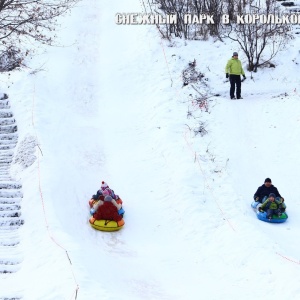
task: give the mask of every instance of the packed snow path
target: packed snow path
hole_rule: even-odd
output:
[[[228,84],[220,84],[224,77],[223,64],[233,50],[229,44],[195,41],[178,43],[178,47],[167,47],[168,43],[160,40],[153,28],[144,26],[117,26],[114,22],[115,12],[140,12],[139,1],[118,1],[114,2],[94,0],[82,4],[70,22],[64,45],[75,45],[71,47],[51,48],[44,62],[39,55],[31,68],[14,74],[14,87],[10,92],[14,100],[14,111],[20,127],[18,133],[20,141],[29,136],[37,136],[43,154],[36,163],[18,173],[23,185],[22,214],[27,223],[19,231],[22,239],[18,248],[24,257],[21,270],[13,274],[5,274],[9,280],[0,282],[0,299],[11,283],[10,293],[6,292],[5,298],[17,297],[27,300],[75,299],[77,282],[79,287],[77,299],[130,300],[239,299],[299,299],[299,237],[297,171],[299,147],[295,141],[299,126],[299,98],[293,100],[274,96],[283,94],[286,84],[298,87],[297,73],[300,66],[288,62],[290,57],[299,60],[298,55],[287,52],[281,61],[285,63],[256,75],[255,82],[248,77],[242,88],[244,101],[228,101]],[[212,102],[212,113],[206,113],[208,134],[200,138],[191,136],[186,123],[192,128],[198,119],[187,118],[189,87],[181,88],[181,72],[194,57],[207,76],[209,85],[215,87],[217,93],[227,95]],[[100,180],[105,180],[122,197],[126,211],[124,229],[114,233],[105,233],[91,229],[88,223],[87,200],[99,186]],[[277,226],[258,221],[250,207],[251,197],[261,181],[270,176],[287,201],[289,218],[286,223]],[[48,228],[55,240],[69,251],[76,284],[73,279],[69,260],[64,251],[49,238]],[[33,75],[29,73],[42,66],[44,70]],[[199,156],[199,164],[194,162]]]
[[[1,280],[5,279],[10,274],[18,271],[21,261],[20,251],[18,246],[20,241],[18,233],[18,228],[23,224],[23,220],[20,218],[21,212],[20,202],[22,198],[21,185],[10,177],[9,171],[13,158],[13,150],[16,146],[18,137],[16,131],[17,131],[17,127],[11,111],[9,101],[6,96],[5,96],[0,99],[0,272]],[[0,291],[0,300],[3,295],[4,291]]]

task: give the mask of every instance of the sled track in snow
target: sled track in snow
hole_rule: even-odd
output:
[[[10,108],[8,97],[5,95],[0,100],[0,280],[4,280],[13,273],[17,272],[19,270],[21,261],[21,254],[19,249],[20,237],[19,239],[18,229],[24,222],[21,217],[21,206],[20,204],[23,196],[22,193],[22,185],[11,178],[9,170],[13,159],[13,150],[16,146],[18,138],[17,131],[17,126]],[[0,293],[0,299],[12,300],[21,298],[4,295],[5,291],[1,290]]]

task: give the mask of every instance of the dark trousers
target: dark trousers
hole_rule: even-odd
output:
[[[278,209],[267,209],[267,218],[272,218],[274,214],[278,215],[279,212],[280,214],[280,210]]]
[[[235,95],[235,84],[236,86],[236,98],[240,98],[241,96],[241,79],[240,75],[230,75],[230,96],[232,99]]]

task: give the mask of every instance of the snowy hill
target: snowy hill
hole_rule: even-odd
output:
[[[0,299],[156,299],[210,299],[297,299],[299,295],[299,229],[300,189],[297,183],[297,167],[299,163],[300,106],[299,97],[299,39],[294,39],[287,49],[276,57],[276,68],[265,68],[252,76],[246,72],[247,79],[242,86],[243,101],[229,101],[229,84],[225,80],[224,68],[233,51],[239,51],[244,68],[247,60],[234,44],[209,41],[203,42],[175,40],[172,44],[161,39],[154,26],[115,25],[114,18],[116,12],[134,12],[143,10],[139,1],[103,1],[91,0],[80,4],[64,22],[59,41],[67,47],[49,49],[32,60],[29,69],[2,76],[2,92],[8,93],[12,110],[18,126],[18,142],[14,157],[22,155],[25,165],[15,161],[11,168],[11,176],[22,185],[21,213],[24,224],[19,230],[20,242],[18,255],[22,258],[18,272],[0,275]],[[124,200],[126,226],[118,232],[107,233],[94,230],[89,225],[88,201],[104,179]],[[274,225],[258,221],[250,206],[253,194],[266,177],[270,177],[286,200],[289,219],[285,224]],[[197,63],[197,69],[203,73],[207,89],[212,95],[207,101],[208,109],[202,109],[191,100],[190,94],[197,94],[190,84],[183,87],[182,72],[194,58]],[[199,124],[203,124],[207,135],[196,134]]]

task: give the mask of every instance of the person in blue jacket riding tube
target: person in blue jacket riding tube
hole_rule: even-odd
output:
[[[268,197],[271,193],[275,194],[275,200],[283,202],[284,200],[284,199],[280,194],[277,188],[273,185],[272,186],[272,182],[270,178],[266,178],[263,185],[259,187],[258,188],[253,197],[256,202],[258,202],[263,203]]]

